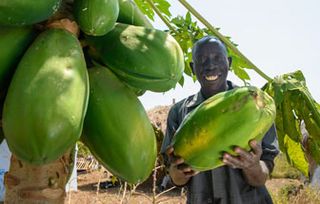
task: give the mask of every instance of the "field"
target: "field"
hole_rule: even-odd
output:
[[[110,181],[110,176],[103,168],[88,172],[83,172],[78,174],[78,192],[69,192],[66,203],[75,204],[108,204],[121,203],[140,204],[151,203],[174,204],[185,203],[186,197],[184,189],[179,188],[175,188],[166,192],[160,192],[158,187],[161,182],[160,179],[162,178],[161,171],[158,171],[156,179],[151,176],[146,182],[133,189],[128,186],[124,192],[125,185],[121,184],[106,188],[106,181]],[[308,187],[300,173],[295,169],[289,166],[284,155],[280,154],[275,161],[275,167],[271,177],[266,184],[275,204],[320,204],[320,196],[319,191]],[[168,107],[157,107],[147,112],[153,124],[162,131],[165,131],[166,118],[168,111]],[[79,150],[79,154],[83,156],[91,153],[84,147],[80,143]],[[158,138],[159,143],[163,138]]]
[[[82,204],[110,204],[119,203],[142,204],[152,203],[173,204],[185,203],[186,199],[184,189],[178,188],[174,188],[166,192],[160,192],[158,187],[160,183],[160,180],[155,180],[152,176],[144,183],[138,186],[133,190],[127,186],[124,192],[125,185],[121,184],[111,185],[110,175],[105,169],[101,168],[90,172],[78,172],[78,192],[69,192],[66,203],[75,204],[81,203]],[[272,178],[267,181],[266,185],[272,197],[275,204],[320,204],[320,195],[318,190],[309,187],[299,172],[295,169],[289,166],[283,154],[280,154],[275,161],[275,168],[272,174]],[[110,183],[109,187],[105,186]],[[155,181],[156,185],[153,183]]]

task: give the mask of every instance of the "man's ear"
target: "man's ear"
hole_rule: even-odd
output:
[[[229,66],[229,70],[230,70],[232,63],[232,57],[228,57]]]
[[[194,63],[191,61],[189,64],[191,68],[193,74],[195,75],[194,67]]]

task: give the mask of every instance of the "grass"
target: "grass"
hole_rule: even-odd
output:
[[[287,183],[281,186],[279,183],[279,189],[276,191],[270,192],[274,203],[275,204],[320,204],[320,189],[316,189],[302,183],[301,180],[302,173],[301,173],[296,169],[288,164],[286,157],[282,152],[275,158],[275,166],[273,172],[271,176],[274,179],[291,179],[292,182],[285,182]]]
[[[275,164],[274,169],[271,175],[272,178],[284,178],[299,179],[301,176],[302,175],[298,170],[288,164],[286,157],[283,153],[280,153],[275,159]]]

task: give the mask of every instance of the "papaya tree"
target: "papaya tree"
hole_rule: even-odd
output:
[[[51,0],[36,4],[32,1],[22,0],[3,1],[0,10],[0,45],[5,48],[0,50],[0,96],[4,136],[13,154],[10,169],[5,178],[7,192],[5,198],[5,203],[63,203],[66,195],[65,186],[73,166],[73,147],[82,134],[84,143],[88,146],[102,164],[115,175],[132,183],[141,182],[151,173],[156,157],[156,147],[155,136],[144,109],[136,97],[147,90],[164,92],[175,86],[178,82],[183,85],[182,71],[195,79],[189,66],[191,59],[191,49],[193,42],[207,34],[214,35],[226,44],[230,55],[233,59],[232,71],[245,82],[251,78],[245,69],[252,69],[266,80],[265,91],[274,98],[278,112],[276,121],[280,147],[286,154],[290,162],[305,174],[308,168],[301,142],[300,122],[304,121],[310,136],[307,142],[313,158],[319,163],[320,127],[319,105],[314,101],[306,86],[302,72],[284,74],[273,79],[265,74],[240,52],[230,38],[224,36],[184,0],[178,0],[188,11],[186,16],[171,17],[170,4],[165,0]],[[155,12],[169,28],[165,31],[154,29],[149,19],[153,20]],[[201,29],[191,17],[195,17],[206,27]],[[129,170],[135,166],[146,167],[134,172]],[[104,149],[103,143],[112,142],[112,147]],[[97,141],[100,135],[113,137]],[[156,57],[161,52],[162,58]],[[147,142],[141,146],[139,142]],[[92,75],[90,80],[88,72]]]

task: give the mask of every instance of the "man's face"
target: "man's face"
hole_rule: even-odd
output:
[[[214,39],[210,39],[209,41],[204,42],[197,45],[193,54],[193,70],[201,86],[202,92],[207,95],[212,95],[225,90],[226,88],[226,83],[229,67],[229,63],[226,51],[222,44],[218,41]]]

